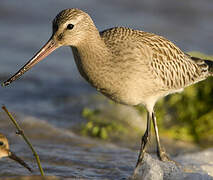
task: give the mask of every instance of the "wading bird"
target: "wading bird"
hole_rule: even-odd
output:
[[[154,106],[159,99],[169,94],[182,91],[186,87],[205,79],[209,76],[213,76],[213,62],[193,57],[183,52],[175,45],[166,38],[150,33],[123,27],[115,27],[99,32],[90,16],[82,10],[76,9],[67,9],[60,12],[53,21],[52,26],[53,31],[50,39],[33,58],[29,61],[14,75],[2,84],[4,86],[8,85],[15,80],[56,49],[62,46],[70,46],[72,50],[76,64],[81,75],[95,88],[109,98],[118,103],[134,106],[139,105],[144,105],[147,110],[147,127],[141,141],[141,145],[138,159],[136,167],[141,163],[145,153],[147,143],[150,137],[151,125],[151,121],[153,122],[157,144],[157,154],[160,160],[165,161],[170,160],[160,143],[156,119],[154,112]]]
[[[16,153],[11,152],[9,148],[9,144],[7,139],[4,135],[0,133],[0,158],[6,157],[10,157],[9,158],[14,160],[26,168],[31,172],[32,172],[32,169],[21,159],[14,154]]]

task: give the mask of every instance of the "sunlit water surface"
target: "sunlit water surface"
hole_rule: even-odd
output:
[[[72,127],[79,124],[83,121],[81,114],[82,108],[93,103],[87,99],[96,93],[80,76],[74,63],[72,54],[69,47],[65,47],[59,49],[27,73],[19,80],[5,88],[0,88],[0,104],[5,104],[11,112],[15,113],[22,126],[33,143],[40,156],[45,173],[49,175],[54,175],[64,177],[79,177],[87,179],[121,179],[130,176],[136,162],[137,152],[111,144],[101,142],[87,138],[82,137],[73,133]],[[1,60],[0,71],[0,76],[1,82],[5,80],[22,66],[48,39],[51,34],[51,22],[57,13],[63,9],[76,7],[85,10],[91,15],[99,29],[101,30],[115,26],[125,26],[152,32],[162,35],[173,41],[185,51],[190,51],[194,50],[203,52],[209,54],[213,54],[213,46],[212,42],[213,36],[213,25],[212,21],[213,17],[213,1],[207,0],[198,1],[190,0],[186,1],[154,0],[143,2],[139,0],[132,1],[124,0],[102,0],[104,1],[91,0],[87,2],[74,0],[67,1],[63,0],[30,1],[26,0],[15,1],[1,0],[0,5],[0,18],[1,22],[0,35],[0,55]],[[35,170],[35,174],[40,174],[33,159],[30,151],[21,138],[16,136],[14,128],[5,116],[1,116],[0,131],[9,137],[11,144],[11,148],[31,165]],[[29,172],[7,158],[0,160],[0,177],[22,175],[28,175]]]

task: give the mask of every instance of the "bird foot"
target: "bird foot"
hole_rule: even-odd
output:
[[[161,150],[157,152],[157,153],[159,160],[164,161],[171,161],[171,160],[165,151],[166,150],[161,149]]]
[[[168,154],[167,154],[163,148],[161,148],[157,153],[157,155],[159,159],[160,160],[164,162],[171,162],[177,165],[178,166],[179,166],[181,165],[177,162],[171,159]]]

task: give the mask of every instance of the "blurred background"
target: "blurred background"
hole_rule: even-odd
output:
[[[131,172],[136,162],[137,152],[140,142],[140,138],[144,131],[146,122],[145,110],[141,107],[135,108],[119,105],[108,100],[102,95],[98,93],[86,82],[82,78],[78,72],[69,47],[63,47],[54,52],[19,79],[8,87],[0,89],[0,103],[5,105],[14,115],[34,144],[40,154],[42,163],[47,174],[68,177],[97,178],[120,178],[127,177]],[[100,31],[115,26],[124,26],[154,33],[165,37],[172,41],[184,51],[203,58],[213,59],[213,22],[213,1],[209,0],[188,1],[152,0],[146,1],[136,0],[132,1],[126,0],[91,0],[86,2],[77,0],[59,0],[34,1],[22,0],[16,1],[0,0],[0,38],[1,42],[0,47],[1,62],[0,69],[0,77],[1,83],[14,73],[34,55],[49,38],[52,32],[51,25],[53,19],[60,11],[66,8],[79,8],[89,13]],[[213,81],[211,77],[208,80],[188,88],[182,93],[166,97],[157,104],[156,111],[162,140],[169,152],[174,156],[180,153],[196,151],[213,145],[213,101],[212,97],[213,91]],[[10,138],[12,149],[36,169],[31,153],[21,138],[15,135],[15,130],[3,111],[0,115],[0,131]],[[27,175],[28,172],[5,158],[0,165],[0,176],[5,176]],[[155,152],[155,146],[153,140],[150,146],[150,152]]]

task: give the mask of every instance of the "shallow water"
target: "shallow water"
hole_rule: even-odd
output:
[[[56,175],[66,177],[80,177],[88,179],[119,179],[127,177],[131,174],[136,161],[137,153],[127,148],[121,148],[118,146],[81,137],[73,133],[72,127],[79,124],[83,121],[81,114],[82,108],[86,106],[97,106],[97,104],[88,98],[96,93],[80,76],[74,63],[70,48],[65,47],[59,49],[27,73],[19,80],[5,88],[0,88],[0,103],[6,105],[10,111],[15,112],[22,124],[27,134],[39,152],[45,172],[50,175]],[[17,70],[48,40],[51,33],[51,22],[57,13],[63,9],[76,7],[85,10],[91,15],[99,29],[101,30],[115,26],[126,26],[147,31],[153,32],[166,37],[174,42],[185,51],[200,51],[209,54],[213,54],[213,49],[212,42],[213,36],[212,32],[213,28],[213,1],[207,0],[198,1],[190,0],[186,2],[165,0],[160,1],[154,0],[143,2],[139,0],[132,1],[124,0],[105,0],[101,1],[93,0],[86,2],[74,0],[61,0],[31,1],[25,0],[15,1],[1,0],[0,5],[0,17],[1,21],[0,36],[1,43],[0,48],[1,59],[0,74],[1,82],[6,79]],[[0,125],[0,131],[9,137],[11,143],[11,147],[16,152],[36,169],[36,164],[32,160],[32,156],[27,148],[21,138],[14,136],[14,130],[8,121],[3,116]],[[0,177],[29,174],[26,170],[21,168],[6,158],[0,161]]]

